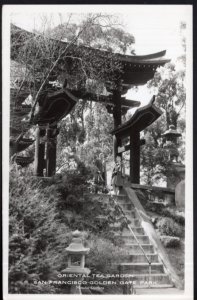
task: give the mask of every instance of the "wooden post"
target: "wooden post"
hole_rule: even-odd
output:
[[[45,153],[45,143],[43,142],[41,142],[41,138],[44,137],[46,132],[45,129],[42,129],[38,126],[36,130],[36,134],[35,151],[35,159],[34,172],[36,176],[42,176],[43,178],[43,171],[45,163],[44,157]]]
[[[135,132],[131,135],[130,136],[130,177],[131,183],[135,183],[140,184],[140,134],[139,132]]]
[[[49,177],[55,175],[56,169],[56,153],[57,135],[57,127],[52,127],[47,129],[47,138],[46,155],[46,176]]]
[[[113,102],[115,105],[113,110],[114,128],[115,130],[120,124],[121,126],[121,94],[119,90],[115,90],[113,93]],[[114,134],[113,139],[113,147],[114,161],[118,151],[118,147],[121,146],[121,139],[117,139]]]

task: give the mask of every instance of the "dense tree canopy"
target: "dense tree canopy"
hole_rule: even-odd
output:
[[[185,122],[186,100],[185,63],[186,65],[185,56],[185,41],[182,37],[183,45],[183,54],[178,58],[176,62],[167,63],[164,67],[159,68],[154,77],[148,84],[148,86],[156,95],[156,104],[163,112],[162,116],[158,120],[145,130],[144,134],[146,139],[146,145],[142,147],[141,168],[143,179],[146,184],[161,184],[163,178],[164,182],[169,173],[173,173],[177,176],[176,172],[172,165],[169,162],[167,152],[163,147],[162,134],[168,129],[170,125],[174,125],[175,127],[182,135],[178,142],[178,150],[180,155],[179,160],[184,163],[185,155]]]

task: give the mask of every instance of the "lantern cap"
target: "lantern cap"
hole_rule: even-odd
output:
[[[167,137],[174,137],[172,136],[176,137],[180,137],[181,136],[181,132],[180,134],[176,129],[174,125],[170,125],[168,130],[165,131],[162,135],[162,136]]]
[[[75,254],[84,254],[88,253],[90,249],[89,248],[85,248],[82,242],[81,233],[81,232],[77,230],[73,232],[72,231],[72,236],[73,236],[72,240],[70,244],[66,249],[66,252],[72,254],[72,253]]]
[[[76,230],[72,232],[72,236],[75,237],[80,237],[81,236],[81,232],[78,230]]]

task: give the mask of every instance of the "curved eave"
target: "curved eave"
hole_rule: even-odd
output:
[[[60,90],[55,92],[49,93],[46,95],[45,99],[43,99],[43,104],[42,104],[39,112],[34,116],[33,123],[36,124],[44,124],[49,123],[58,122],[62,119],[67,115],[68,115],[78,100],[73,94],[66,89],[62,89]]]
[[[133,56],[118,54],[118,55],[124,59],[131,59],[131,57],[133,61],[144,60],[149,60],[153,59],[160,58],[166,55],[166,50],[164,50],[162,51],[146,55],[137,55]]]
[[[87,46],[81,45],[77,46],[76,44],[76,47],[78,47],[82,50],[86,51],[89,53],[93,52],[98,54],[100,56],[112,56],[112,57],[120,62],[125,64],[129,63],[140,64],[158,64],[158,65],[167,63],[168,62],[171,60],[163,57],[166,55],[166,50],[146,55],[128,55],[117,53],[110,52],[105,50],[102,50],[94,48]],[[68,46],[68,43],[63,41],[60,42],[63,44],[65,44],[65,46]]]
[[[136,67],[140,66],[149,67],[156,67],[161,66],[171,61],[169,60],[171,59],[156,59],[154,60],[146,60],[142,61],[144,60],[134,61],[126,61],[124,62],[124,66],[128,66],[131,67],[129,66]]]
[[[119,60],[124,63],[126,64],[130,63],[138,65],[136,64],[158,64],[156,65],[164,64],[171,61],[169,60],[171,59],[164,58],[166,51],[165,49],[164,51],[148,55],[144,56],[130,56],[124,55],[126,56],[121,55],[121,56],[118,55]],[[164,55],[161,55],[162,54]]]
[[[135,132],[139,132],[143,130],[147,127],[149,126],[161,116],[162,112],[162,111],[153,104],[155,97],[153,97],[149,103],[145,106],[141,107],[135,111],[134,115],[126,122],[111,132],[111,134],[116,135],[116,137],[125,137]]]
[[[79,48],[90,53],[93,51],[96,55],[96,53],[101,56],[106,56],[110,55],[121,62],[125,64],[129,63],[140,64],[151,64],[162,65],[168,62],[170,62],[170,59],[163,58],[166,54],[166,50],[146,55],[132,55],[134,56],[116,53],[112,53],[108,51],[97,49],[90,47],[82,45],[74,45],[72,46],[74,49]],[[18,32],[17,33],[20,31],[30,36],[35,35],[34,33],[30,32],[12,24]],[[69,43],[61,40],[61,44],[65,45],[66,48],[69,44]],[[56,41],[55,39],[50,39],[55,41]],[[57,42],[59,42],[59,40],[57,40]]]
[[[166,50],[165,50],[155,53],[142,56],[134,55],[133,56],[116,53],[112,53],[108,51],[104,50],[97,49],[90,47],[82,45],[74,45],[77,46],[73,48],[78,48],[78,47],[83,51],[87,51],[91,56],[91,52],[92,54],[96,54],[101,57],[111,57],[124,65],[134,64],[138,65],[141,64],[152,65],[156,65],[158,66],[170,62],[170,59],[164,58],[165,54],[166,54]],[[68,46],[68,42],[60,42],[66,46]]]

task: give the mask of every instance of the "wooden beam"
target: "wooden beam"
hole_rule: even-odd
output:
[[[84,90],[85,91],[75,90],[70,90],[68,89],[73,95],[80,99],[82,99],[88,101],[98,102],[103,103],[107,105],[111,105],[114,106],[115,104],[113,95],[98,95],[94,93],[88,92]],[[118,101],[121,102],[121,106],[126,107],[131,107],[129,108],[141,106],[140,105],[140,101],[134,100],[125,99],[125,97],[121,97],[121,94]]]
[[[47,138],[46,155],[46,175],[47,177],[51,177],[51,176],[55,175],[56,169],[56,157],[57,135],[56,133],[57,129],[55,128],[48,128],[47,131]]]
[[[125,107],[139,107],[141,103],[139,102],[141,101],[133,100],[126,99],[122,97],[121,100],[121,105]]]
[[[139,184],[140,182],[140,133],[136,131],[134,136],[133,134],[130,138],[130,146],[131,144],[130,153],[130,177],[131,183],[135,183]]]
[[[114,104],[115,104],[113,111],[114,127],[114,129],[121,125],[121,105],[120,98],[121,100],[121,95],[119,90],[115,90],[113,94],[113,99],[112,99]],[[118,152],[118,147],[122,146],[121,145],[121,140],[119,137],[118,140],[114,134],[113,139],[113,147],[114,161]]]
[[[120,147],[118,147],[118,153],[122,153],[130,150],[132,146],[133,145],[129,144],[128,145]],[[145,139],[140,139],[140,146],[146,145],[145,144]]]
[[[45,143],[41,143],[40,139],[45,136],[45,133],[46,131],[37,127],[36,132],[35,152],[34,172],[36,176],[40,176],[43,177],[43,171],[45,167],[45,162],[44,158],[45,152]]]

